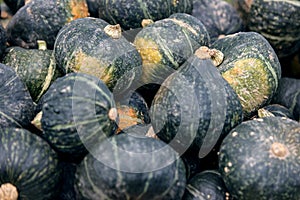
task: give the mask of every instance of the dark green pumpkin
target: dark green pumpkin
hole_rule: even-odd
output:
[[[38,136],[24,129],[18,128],[0,128],[0,152],[1,150],[0,159],[0,199],[11,199],[26,200],[30,199],[39,200],[51,200],[56,199],[59,190],[61,186],[61,170],[57,155],[53,149],[52,150],[48,143]],[[12,197],[17,195],[17,198],[10,198]]]
[[[212,62],[208,59],[201,59],[198,50],[194,56],[193,55],[175,72],[168,77],[163,83],[154,98],[150,114],[152,123],[154,130],[158,137],[175,148],[178,152],[182,153],[186,150],[193,144],[199,147],[200,151],[200,157],[206,156],[213,148],[232,128],[241,122],[243,118],[242,113],[242,108],[238,98],[234,91],[221,75]]]
[[[38,48],[37,40],[44,40],[48,45],[48,49],[53,49],[54,42],[57,34],[62,27],[62,26],[71,21],[78,18],[85,17],[89,16],[87,5],[85,0],[49,0],[45,1],[41,0],[32,0],[18,10],[13,16],[10,20],[6,28],[8,37],[8,41],[11,46],[20,46],[24,48]]]
[[[277,56],[270,44],[261,34],[254,32],[240,32],[234,34],[228,35],[215,41],[211,46],[211,48],[221,51],[224,55],[224,60],[218,67],[218,68],[222,75],[235,91],[239,97],[240,100],[243,107],[245,117],[248,118],[254,114],[261,107],[268,104],[271,100],[278,87],[279,80],[281,77],[281,66]]]
[[[234,0],[233,3],[243,18],[246,26],[248,30],[260,33],[268,40],[275,50],[277,54],[280,58],[288,56],[296,52],[300,49],[300,34],[298,30],[300,29],[300,2],[297,0],[284,0],[280,1],[274,0],[265,1],[261,0],[254,0],[250,1],[246,0]]]
[[[293,120],[287,118],[275,117],[266,117],[253,120],[249,120],[242,123],[233,129],[225,138],[221,146],[219,157],[219,169],[226,186],[233,197],[240,200],[247,199],[266,199],[283,200],[281,199],[298,200],[300,197],[300,167],[300,148],[299,144],[300,140],[300,124]]]
[[[112,26],[102,19],[89,17],[75,20],[64,26],[60,31],[55,41],[54,52],[55,59],[57,66],[63,73],[76,72],[81,72],[95,76],[104,81],[111,91],[117,93],[121,92],[122,88],[126,88],[130,86],[132,81],[141,74],[141,67],[142,61],[140,56],[134,45],[126,40],[122,35],[118,26]],[[105,30],[111,26],[113,35],[111,35]],[[118,37],[116,38],[114,34]]]
[[[232,199],[225,185],[222,177],[220,173],[216,170],[205,170],[193,176],[187,183],[186,189],[183,197],[182,200],[227,200]]]
[[[115,121],[117,117],[117,111],[112,94],[102,81],[90,75],[79,73],[71,73],[55,80],[44,95],[42,105],[42,114],[41,123],[43,132],[42,137],[46,139],[59,154],[64,159],[76,162],[82,159],[86,155],[89,148],[113,134],[116,128]]]
[[[7,48],[5,55],[3,59],[3,63],[13,68],[16,72],[20,78],[25,84],[34,102],[38,102],[40,98],[48,88],[51,83],[59,74],[57,70],[53,69],[52,65],[50,65],[50,61],[52,50],[45,49],[27,49],[17,46]]]
[[[174,150],[162,141],[152,138],[128,134],[120,134],[112,137],[102,143],[90,152],[78,166],[76,174],[76,191],[81,199],[98,200],[113,199],[159,199],[164,200],[177,199],[181,199],[186,184],[185,169],[184,165],[182,161]]]
[[[171,0],[165,0],[147,1],[145,0],[141,1],[131,0],[127,1],[117,0],[111,0],[109,1],[105,0],[97,0],[98,3],[99,17],[107,21],[112,24],[121,24],[122,29],[126,30],[138,28],[142,28],[142,19],[151,19],[155,21],[166,18],[175,13],[192,13],[192,0],[176,0],[178,1]]]
[[[284,117],[289,118],[295,120],[295,117],[294,117],[292,112],[287,108],[286,107],[279,104],[269,104],[258,110],[258,117],[267,117],[271,116],[275,117]]]
[[[244,30],[243,21],[236,10],[232,5],[227,2],[223,0],[193,0],[193,8],[192,15],[200,20],[205,26],[210,35],[211,42],[215,41],[219,37],[225,35],[236,33]]]
[[[10,67],[4,64],[0,64],[0,122],[0,127],[24,127],[28,128],[31,124],[31,120],[34,118],[35,106],[33,101],[27,88],[14,70]]]

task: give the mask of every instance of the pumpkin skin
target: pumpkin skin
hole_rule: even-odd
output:
[[[124,90],[131,85],[132,80],[133,80],[140,76],[141,72],[141,67],[142,61],[140,56],[133,44],[129,42],[122,36],[118,38],[114,38],[108,35],[104,30],[109,24],[105,21],[101,19],[89,17],[90,18],[83,18],[74,20],[62,28],[57,36],[55,43],[54,52],[55,59],[58,69],[64,74],[71,72],[79,72],[89,74],[95,76],[104,81],[110,90],[120,94],[124,88]]]
[[[214,42],[218,37],[239,32],[246,30],[245,29],[243,22],[239,14],[233,6],[227,2],[222,0],[193,0],[193,8],[192,15],[200,20],[205,26],[210,36],[211,42]]]
[[[131,29],[140,28],[142,27],[141,23],[143,19],[151,19],[154,21],[160,20],[166,18],[175,13],[192,13],[192,0],[180,0],[176,1],[170,0],[143,1],[139,1],[131,0],[125,2],[121,0],[113,0],[109,1],[103,0],[97,0],[98,3],[99,17],[107,21],[111,24],[120,24],[123,30],[127,30]]]
[[[54,149],[58,152],[62,159],[67,161],[78,162],[86,155],[89,148],[95,144],[114,134],[116,127],[117,110],[111,93],[102,81],[90,75],[79,73],[71,73],[55,80],[44,95],[42,105],[42,114],[41,123],[43,132],[42,137],[49,142]]]
[[[295,119],[292,112],[287,108],[286,107],[279,104],[269,104],[258,110],[258,117],[266,117],[270,116],[283,117],[289,118],[295,120]]]
[[[224,60],[218,67],[218,68],[222,75],[235,91],[239,97],[240,100],[243,107],[245,118],[249,118],[261,107],[268,104],[271,100],[278,87],[278,83],[281,76],[281,66],[277,56],[270,44],[261,34],[254,32],[241,32],[229,35],[228,35],[215,41],[211,46],[211,48],[221,51],[224,55]]]
[[[281,1],[271,0],[272,1],[254,0],[250,1],[244,0],[234,0],[233,4],[239,12],[244,20],[248,30],[262,34],[270,43],[274,47],[275,51],[279,58],[282,58],[290,55],[298,51],[300,47],[300,35],[298,30],[300,29],[300,5],[299,1],[291,1],[285,0]]]
[[[49,146],[49,144],[38,136],[24,129],[18,128],[0,128],[0,149],[1,153],[0,158],[0,181],[1,189],[0,193],[2,193],[2,186],[8,182],[17,188],[18,195],[18,199],[23,200],[27,199],[44,200],[56,199],[60,186],[61,174],[61,170],[56,152]],[[5,198],[0,194],[0,199],[11,199],[9,198]]]
[[[1,79],[0,84],[1,82],[0,89],[1,87],[0,100],[0,127],[22,127],[27,128],[31,125],[31,121],[34,117],[35,106],[33,101],[30,95],[28,90],[25,85],[14,70],[10,67],[1,63],[0,64],[0,75]]]
[[[212,199],[217,200],[222,200],[226,199],[227,200],[231,199],[223,180],[221,174],[216,170],[205,170],[193,176],[187,183],[186,189],[183,197],[182,200],[208,200]]]
[[[152,103],[150,115],[154,131],[159,138],[170,145],[181,154],[191,146],[195,145],[200,148],[199,157],[205,157],[218,142],[235,126],[243,120],[242,108],[237,96],[231,87],[220,74],[210,59],[199,59],[197,52],[193,55],[175,72],[166,79],[156,94]]]
[[[87,5],[85,0],[50,0],[46,1],[40,0],[32,0],[19,9],[13,16],[10,20],[6,27],[8,39],[8,43],[12,46],[20,46],[24,48],[38,48],[37,40],[45,40],[49,49],[53,49],[54,42],[57,34],[63,25],[75,19],[89,16]]]
[[[0,28],[0,60],[2,60],[4,54],[7,47],[6,43],[7,41],[7,35],[6,31],[1,23]]]
[[[299,175],[300,171],[300,151],[299,147],[300,135],[300,126],[298,122],[287,118],[275,117],[267,117],[254,120],[249,120],[242,123],[233,129],[225,138],[221,146],[219,157],[219,169],[226,186],[233,197],[240,200],[247,199],[288,199],[295,200],[300,198],[300,193],[299,189],[300,183],[300,179]]]
[[[108,199],[159,199],[163,200],[176,199],[181,199],[186,184],[185,169],[184,164],[175,151],[163,142],[156,139],[141,136],[137,137],[130,134],[119,134],[112,137],[100,144],[93,150],[91,154],[87,155],[77,168],[76,175],[76,182],[75,187],[80,199],[87,199],[91,200]]]

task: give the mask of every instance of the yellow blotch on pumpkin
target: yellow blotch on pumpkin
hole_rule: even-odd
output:
[[[162,58],[162,56],[159,50],[159,46],[152,40],[147,40],[143,38],[137,38],[134,42],[134,44],[136,47],[138,51],[141,56],[143,64],[148,64],[152,63],[154,64],[158,64],[161,62]]]

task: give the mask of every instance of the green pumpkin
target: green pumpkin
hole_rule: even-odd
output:
[[[271,100],[278,87],[279,81],[281,77],[281,66],[277,56],[270,44],[262,35],[255,32],[240,32],[234,34],[228,35],[215,41],[210,48],[220,50],[224,55],[224,59],[218,67],[218,69],[221,73],[224,79],[228,82],[238,95],[243,108],[245,118],[249,118],[261,107],[268,104]]]
[[[75,19],[89,16],[87,5],[85,0],[49,0],[45,1],[37,0],[32,0],[20,8],[13,16],[8,23],[6,28],[8,39],[8,43],[12,46],[20,46],[24,48],[38,48],[37,40],[42,40],[46,41],[49,49],[53,49],[54,42],[57,34],[63,25]]]
[[[25,200],[29,199],[40,200],[49,200],[56,199],[61,186],[61,169],[59,163],[58,157],[54,150],[49,145],[49,144],[38,136],[24,129],[18,128],[0,128],[0,149],[1,153],[0,160],[0,199],[5,200],[7,199],[12,200]]]
[[[300,174],[300,149],[299,145],[300,137],[300,124],[296,121],[287,118],[275,117],[266,117],[253,120],[245,121],[233,129],[224,139],[220,149],[219,158],[219,169],[226,186],[233,197],[240,200],[249,199],[268,199],[281,200],[283,199],[296,200],[300,198]]]
[[[42,110],[41,125],[43,133],[42,137],[48,141],[64,160],[70,160],[76,162],[80,161],[87,153],[88,149],[110,136],[115,132],[116,127],[117,111],[112,94],[102,81],[93,76],[81,73],[71,73],[55,80],[44,95],[42,100]]]
[[[287,108],[286,107],[279,104],[269,104],[258,110],[258,117],[267,117],[271,116],[275,117],[284,117],[289,118],[295,120],[295,118],[292,112]]]
[[[75,188],[80,199],[99,200],[114,199],[159,199],[163,200],[176,199],[181,199],[183,194],[186,182],[185,171],[185,167],[182,161],[174,150],[163,142],[159,140],[147,137],[139,136],[135,134],[126,133],[112,136],[97,146],[85,157],[78,167],[76,173],[76,181]]]

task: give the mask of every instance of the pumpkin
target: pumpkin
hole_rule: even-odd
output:
[[[218,200],[222,200],[226,199],[227,200],[232,199],[225,185],[222,177],[220,173],[216,170],[205,170],[193,176],[187,183],[186,189],[183,197],[182,200],[211,200],[209,199]]]
[[[18,10],[13,16],[10,20],[6,27],[8,39],[8,43],[12,46],[20,46],[24,48],[38,48],[37,40],[44,40],[47,44],[49,49],[53,49],[54,42],[57,34],[62,27],[62,26],[71,21],[78,18],[86,17],[89,15],[87,6],[85,0],[50,0],[46,1],[38,0],[32,0],[27,3]]]
[[[0,95],[0,127],[22,127],[27,128],[31,126],[31,121],[34,117],[35,112],[35,106],[33,101],[28,90],[25,85],[14,70],[10,67],[1,63],[0,64],[0,78],[1,76],[0,87],[1,92]]]
[[[42,137],[50,143],[53,148],[57,151],[63,160],[75,162],[79,162],[87,153],[88,149],[95,144],[114,134],[116,127],[117,111],[112,94],[101,80],[93,76],[81,73],[71,73],[56,79],[51,85],[43,97],[42,108],[41,125],[43,132]]]
[[[159,199],[163,200],[176,199],[181,199],[186,184],[185,169],[184,164],[173,149],[162,141],[148,137],[132,135],[130,134],[120,134],[112,136],[94,148],[90,152],[83,160],[78,167],[75,176],[76,177],[75,188],[80,199],[98,200],[101,199]]]
[[[192,15],[200,20],[205,26],[210,36],[212,42],[221,37],[225,35],[236,33],[244,30],[243,20],[241,18],[239,14],[233,6],[227,2],[223,0],[193,0],[193,6]]]
[[[216,49],[220,51],[224,54],[224,58],[222,62],[218,67],[219,70],[224,78],[236,92],[242,104],[245,118],[250,118],[257,110],[270,102],[278,87],[279,80],[281,77],[281,66],[277,56],[270,44],[261,34],[254,32],[240,32],[234,34],[228,35],[215,41],[210,47],[212,49]]]
[[[0,160],[0,199],[5,200],[29,199],[42,200],[56,199],[60,188],[61,170],[56,152],[49,146],[49,144],[38,136],[30,132],[25,129],[19,128],[6,127],[0,129],[0,149],[1,153]]]
[[[4,54],[7,46],[6,47],[7,38],[7,34],[5,29],[1,23],[0,28],[0,60],[2,60]]]
[[[64,26],[59,32],[56,39],[53,53],[58,69],[64,74],[71,72],[79,72],[89,74],[97,77],[106,83],[109,89],[115,93],[121,93],[123,88],[125,90],[130,86],[132,81],[141,75],[141,65],[142,61],[140,56],[133,44],[129,42],[121,35],[121,31],[119,25],[111,25],[102,19],[89,17],[75,20]]]
[[[170,75],[163,83],[156,94],[152,103],[150,115],[154,131],[159,138],[170,145],[181,154],[187,150],[191,146],[195,145],[200,148],[199,155],[200,158],[205,157],[222,138],[235,126],[240,123],[243,119],[242,107],[238,98],[234,91],[222,76],[209,58],[207,52],[200,47],[178,70]]]
[[[155,21],[166,18],[175,13],[192,13],[192,0],[176,0],[178,1],[170,0],[143,1],[137,1],[131,0],[125,2],[121,0],[113,0],[109,1],[103,0],[97,0],[98,4],[99,17],[107,21],[112,24],[120,24],[123,30],[135,29],[136,28],[141,28],[142,26],[141,24],[143,19],[151,19]]]
[[[97,0],[86,0],[88,8],[88,10],[90,14],[89,16],[92,17],[99,18],[98,7]]]
[[[279,86],[272,100],[272,103],[274,103],[282,105],[289,109],[295,118],[295,120],[299,121],[300,119],[300,80],[298,79],[287,77],[282,77],[279,82]]]
[[[236,127],[226,136],[221,145],[219,157],[219,169],[228,190],[233,197],[240,200],[247,199],[286,199],[295,200],[300,198],[300,193],[299,189],[300,185],[300,167],[300,151],[299,147],[300,135],[300,124],[293,120],[287,118],[275,117],[266,117],[253,120],[244,121]]]
[[[286,107],[279,104],[269,104],[258,110],[258,117],[267,117],[271,116],[284,117],[292,119],[295,119],[292,112],[287,108]]]
[[[51,61],[52,50],[44,49],[43,45],[39,45],[39,49],[27,49],[17,46],[7,48],[3,59],[3,63],[8,66],[12,67],[16,72],[20,78],[25,84],[34,102],[38,102],[40,98],[48,88],[52,81],[56,79],[57,76],[60,76],[58,70],[53,69],[53,65],[50,65]],[[38,42],[43,43],[43,40]]]
[[[300,49],[300,34],[298,30],[300,29],[300,5],[299,1],[292,1],[286,0],[280,1],[272,0],[268,1],[258,0],[254,0],[250,1],[246,0],[234,0],[233,4],[241,15],[248,30],[262,34],[270,43],[275,50],[276,54],[281,58],[288,56],[296,52]]]

